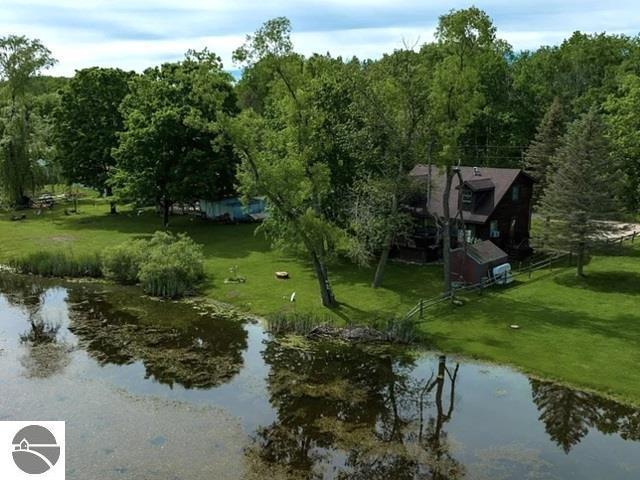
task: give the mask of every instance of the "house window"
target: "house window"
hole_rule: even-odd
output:
[[[519,201],[520,197],[520,186],[518,185],[514,185],[512,188],[512,201],[516,202]]]
[[[465,188],[462,192],[462,201],[463,205],[467,207],[471,205],[472,203],[472,193],[470,190]]]
[[[490,238],[498,238],[500,237],[500,233],[499,229],[498,222],[497,220],[492,220],[490,223]]]

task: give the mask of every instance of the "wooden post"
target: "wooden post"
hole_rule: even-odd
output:
[[[632,244],[634,243],[637,232],[635,231],[634,231],[631,238],[631,242]]]

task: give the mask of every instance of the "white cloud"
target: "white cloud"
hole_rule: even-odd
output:
[[[1,0],[0,34],[15,33],[41,39],[53,52],[60,62],[51,72],[58,75],[72,75],[75,69],[96,65],[141,70],[149,66],[179,58],[187,49],[207,47],[221,56],[227,68],[234,68],[230,60],[232,50],[242,43],[245,35],[252,32],[266,19],[282,15],[288,16],[293,22],[295,43],[298,50],[306,54],[328,52],[345,57],[376,58],[403,45],[431,40],[439,15],[451,9],[469,6],[469,1],[419,0],[304,0],[296,2],[281,0],[265,0],[258,2],[247,0],[157,0],[153,2],[139,0]],[[506,39],[517,49],[532,49],[544,44],[557,44],[576,30],[636,34],[640,19],[640,4],[634,0],[622,0],[609,5],[595,0],[526,0],[515,2],[508,0],[479,0],[474,2],[494,19],[500,37]]]

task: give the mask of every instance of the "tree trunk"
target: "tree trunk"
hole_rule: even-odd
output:
[[[170,204],[165,198],[162,205],[163,209],[163,225],[165,229],[167,229],[169,225]]]
[[[333,308],[337,305],[329,280],[327,271],[325,266],[318,256],[315,251],[311,251],[311,257],[315,273],[319,283],[322,304],[324,307]]]
[[[114,215],[117,214],[117,204],[115,200],[111,198],[110,203],[110,214]],[[104,190],[104,193],[105,197],[112,197],[113,195],[113,190],[110,186],[106,186]]]
[[[373,289],[380,287],[382,283],[386,266],[392,245],[394,232],[389,231],[385,238],[385,242],[377,266],[372,285]],[[395,216],[398,209],[398,195],[395,191],[392,198],[391,212]]]
[[[386,265],[387,264],[391,248],[391,236],[389,236],[388,240],[385,240],[385,245],[380,255],[376,270],[372,284],[372,288],[378,288],[382,283],[384,277],[384,273]]]
[[[583,270],[584,262],[585,248],[585,244],[582,240],[578,245],[577,252],[577,276],[584,276]]]
[[[443,196],[443,208],[442,231],[443,247],[442,251],[443,255],[444,294],[449,294],[451,291],[451,242],[450,219],[450,208],[449,203],[453,174],[453,170],[451,166],[446,166],[446,181]]]

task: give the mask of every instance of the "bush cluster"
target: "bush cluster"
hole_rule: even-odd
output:
[[[174,236],[163,232],[157,232],[147,246],[146,254],[139,266],[139,280],[145,292],[151,295],[167,298],[174,298],[182,296],[193,291],[195,287],[204,277],[202,247],[185,235]]]
[[[202,247],[184,234],[175,235],[164,232],[156,232],[150,240],[135,240],[105,249],[102,254],[76,256],[64,251],[44,251],[28,255],[10,262],[11,267],[21,273],[61,277],[104,277],[121,284],[140,284],[146,294],[166,298],[177,298],[193,292],[204,276]]]

